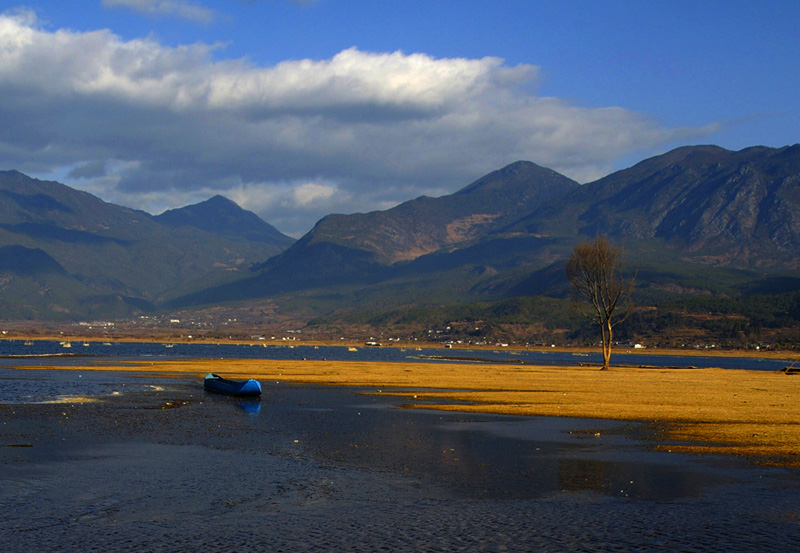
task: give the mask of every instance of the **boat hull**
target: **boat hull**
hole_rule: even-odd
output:
[[[261,395],[262,391],[260,383],[257,380],[251,379],[244,381],[236,381],[223,378],[215,374],[207,374],[204,380],[204,387],[206,391],[222,394],[240,397],[257,397]]]

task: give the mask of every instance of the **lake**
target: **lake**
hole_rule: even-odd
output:
[[[0,364],[26,365],[81,364],[88,360],[175,359],[202,358],[208,359],[341,360],[364,361],[443,362],[493,362],[543,364],[552,365],[603,364],[600,351],[587,353],[556,351],[496,349],[490,350],[431,347],[375,347],[311,346],[264,342],[253,345],[201,343],[97,342],[70,342],[68,348],[60,341],[40,340],[35,341],[1,340],[0,345]],[[612,355],[612,364],[659,366],[688,366],[754,370],[779,370],[787,365],[787,360],[761,358],[693,355],[678,356],[655,355],[644,353],[626,353],[624,348],[617,348]],[[788,352],[786,358],[794,358]]]

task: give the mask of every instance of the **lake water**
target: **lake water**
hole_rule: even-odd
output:
[[[2,551],[544,551],[714,551],[771,552],[800,550],[800,470],[757,466],[738,458],[656,452],[657,434],[647,424],[581,419],[484,415],[401,409],[403,399],[363,394],[370,389],[287,385],[265,382],[262,400],[240,400],[204,393],[201,378],[171,378],[123,373],[0,369],[0,540]],[[160,356],[242,356],[249,351],[301,358],[345,356],[356,352],[229,346],[158,347],[131,344],[119,358]],[[393,348],[358,348],[365,355],[409,355]],[[73,344],[72,349],[112,348],[116,346]],[[89,396],[97,401],[76,404],[72,398]],[[47,357],[73,363],[87,359]]]
[[[125,342],[71,342],[67,348],[59,341],[40,341],[4,340],[0,343],[0,363],[20,365],[82,364],[88,359],[97,360],[214,358],[218,359],[333,360],[431,362],[492,362],[573,365],[581,363],[602,364],[601,352],[582,353],[499,349],[485,350],[432,347],[362,347],[352,348],[337,346],[309,346],[285,344],[276,345],[267,343],[251,345],[198,343],[178,343],[172,344]],[[629,365],[718,367],[734,369],[759,370],[778,370],[788,365],[786,360],[761,358],[698,356],[694,355],[678,356],[651,355],[644,353],[626,353],[622,347],[612,353],[612,363]],[[793,355],[787,354],[787,359],[793,359]]]

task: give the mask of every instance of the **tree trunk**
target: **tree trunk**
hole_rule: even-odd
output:
[[[612,325],[609,318],[602,326],[603,356],[603,366],[601,370],[609,370],[610,368],[611,347],[612,341]]]

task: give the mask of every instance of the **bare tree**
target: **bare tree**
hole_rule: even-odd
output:
[[[634,275],[627,278],[623,273],[622,252],[621,248],[613,247],[605,237],[597,236],[593,240],[581,243],[575,247],[567,265],[567,274],[571,283],[571,292],[579,312],[591,321],[599,325],[601,330],[603,354],[603,370],[609,370],[613,332],[613,327],[627,318],[632,308],[631,295],[635,279]],[[612,315],[621,308],[622,317],[612,323]]]

